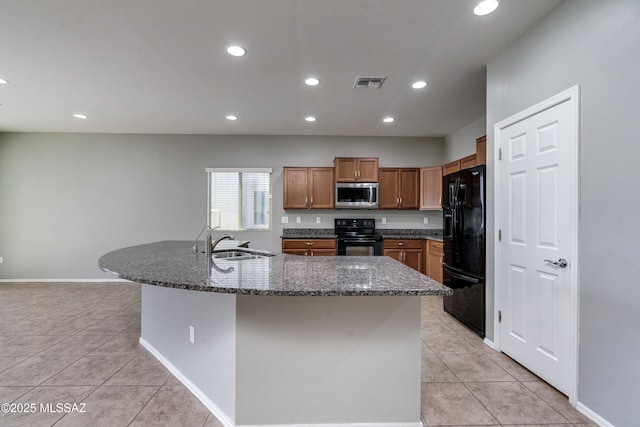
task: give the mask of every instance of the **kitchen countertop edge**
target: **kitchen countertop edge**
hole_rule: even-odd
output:
[[[398,271],[386,272],[378,269],[380,276],[376,280],[380,284],[378,289],[368,289],[355,287],[349,283],[337,284],[321,287],[316,283],[295,283],[296,288],[287,289],[285,285],[276,283],[270,288],[252,287],[243,283],[239,286],[232,283],[228,285],[221,285],[207,278],[204,259],[198,260],[193,253],[189,253],[190,242],[165,241],[130,247],[110,252],[100,257],[98,262],[100,269],[119,278],[134,282],[169,288],[242,295],[283,296],[412,296],[451,295],[451,290],[442,284],[419,273],[395,261],[384,268],[400,268],[399,273],[405,275],[397,282],[393,281],[392,289],[389,284],[389,276],[397,277]],[[294,255],[278,254],[270,258],[278,261],[276,268],[281,270],[283,262],[319,263],[332,259],[339,262],[346,257],[299,257]],[[415,284],[407,287],[407,281]],[[220,274],[217,279],[225,277]]]

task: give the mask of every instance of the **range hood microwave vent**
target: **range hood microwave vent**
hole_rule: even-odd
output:
[[[359,89],[380,89],[386,78],[386,76],[368,77],[358,76],[355,81],[354,88]]]

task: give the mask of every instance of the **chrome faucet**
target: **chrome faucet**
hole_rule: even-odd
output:
[[[205,249],[206,257],[209,258],[212,256],[213,251],[220,241],[227,239],[230,240],[235,240],[234,236],[227,234],[223,235],[214,241],[212,243],[212,237],[211,235],[215,228],[211,229],[207,232],[206,241],[206,247]]]
[[[193,248],[194,254],[198,254],[198,240],[205,230],[206,230],[209,235],[213,230],[214,230],[220,227],[218,226],[213,228],[209,227],[211,226],[205,225],[200,232],[196,238],[194,244]]]

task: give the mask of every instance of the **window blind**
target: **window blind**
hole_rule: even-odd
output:
[[[248,230],[271,230],[271,169],[207,168],[208,180],[208,226],[217,227],[221,230],[237,231]]]

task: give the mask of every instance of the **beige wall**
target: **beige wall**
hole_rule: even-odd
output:
[[[443,162],[444,143],[442,138],[334,137],[289,136],[153,135],[98,134],[0,133],[0,256],[5,258],[0,267],[0,279],[79,279],[108,278],[97,268],[97,259],[104,253],[121,247],[165,239],[192,240],[206,222],[206,167],[273,167],[273,232],[241,233],[236,237],[251,240],[251,247],[279,251],[282,228],[282,166],[331,166],[335,156],[378,156],[381,166],[400,166],[413,167],[437,165]],[[441,212],[345,211],[289,211],[289,228],[333,227],[334,216],[388,218],[388,228],[441,228]],[[424,216],[429,218],[429,225],[423,225]],[[294,223],[299,215],[301,224]],[[322,222],[316,225],[318,215]]]

